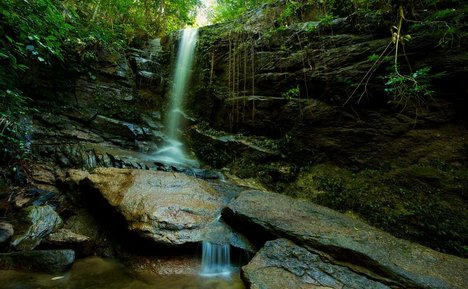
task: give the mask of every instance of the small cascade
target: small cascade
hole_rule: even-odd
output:
[[[193,28],[183,30],[180,40],[178,50],[173,79],[173,85],[170,96],[170,108],[166,117],[166,133],[169,139],[166,146],[156,152],[156,158],[167,162],[179,164],[187,164],[192,166],[196,166],[196,161],[188,159],[185,154],[182,143],[179,139],[179,128],[183,111],[182,107],[183,99],[186,93],[191,73],[195,48],[198,35],[198,30]]]
[[[203,241],[202,248],[202,261],[200,275],[203,276],[229,276],[232,271],[230,252],[230,244],[225,244],[223,245],[212,243],[208,241]]]

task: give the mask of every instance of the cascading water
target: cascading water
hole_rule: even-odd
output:
[[[225,244],[223,245],[212,243],[208,241],[203,241],[202,256],[202,261],[200,275],[205,276],[229,276],[232,271],[230,256],[230,244]]]
[[[156,152],[156,159],[160,160],[167,163],[173,163],[193,166],[197,165],[196,161],[187,158],[183,149],[183,145],[179,138],[179,128],[182,116],[184,115],[182,107],[183,99],[186,93],[191,73],[196,42],[198,35],[198,30],[193,28],[183,30],[181,35],[174,73],[173,80],[173,85],[170,96],[171,98],[170,108],[166,117],[166,132],[168,139],[166,146]],[[230,256],[230,244],[222,245],[204,241],[203,245],[202,262],[200,276],[229,276],[232,271]]]
[[[183,114],[182,101],[185,96],[191,73],[195,48],[198,35],[198,29],[193,28],[183,29],[180,39],[175,68],[173,76],[173,86],[170,95],[171,103],[166,118],[166,132],[168,139],[168,144],[160,150],[156,152],[156,158],[165,162],[182,164],[195,165],[196,161],[187,158],[183,148],[183,145],[179,138],[178,133],[181,117]]]

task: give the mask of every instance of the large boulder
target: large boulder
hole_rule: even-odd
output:
[[[128,229],[147,239],[163,245],[174,246],[208,240],[218,243],[229,243],[242,248],[251,248],[245,243],[243,238],[230,230],[228,226],[219,221],[221,211],[227,200],[205,181],[183,174],[155,171],[109,168],[99,168],[90,173],[77,170],[69,170],[65,181],[72,185],[76,184],[84,192],[102,196],[107,204],[114,208],[126,221]]]
[[[360,288],[389,289],[390,287],[354,272],[348,268],[323,261],[320,256],[301,247],[286,239],[279,239],[272,241],[268,241],[265,245],[255,256],[250,263],[242,268],[242,278],[249,284],[249,288],[256,289],[311,288]]]
[[[5,269],[16,269],[32,271],[36,271],[54,273],[58,273],[63,272],[70,268],[75,259],[75,254],[73,250],[41,250],[37,251],[27,251],[7,253],[0,253],[0,268]]]
[[[328,254],[337,261],[355,264],[361,267],[362,271],[369,270],[385,278],[394,280],[406,288],[466,288],[468,281],[468,260],[440,253],[420,245],[396,238],[365,223],[324,207],[302,200],[296,199],[280,194],[258,191],[244,191],[223,211],[223,217],[237,227],[256,232],[257,237],[264,231],[263,237],[268,238],[274,236],[283,237],[293,240],[308,250],[319,250]]]

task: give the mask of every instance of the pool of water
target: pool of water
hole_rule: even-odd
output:
[[[245,289],[238,273],[234,273],[230,276],[212,277],[204,277],[196,275],[167,275],[163,276],[151,274],[135,273],[126,268],[124,265],[114,260],[107,260],[95,257],[77,260],[69,272],[59,275],[53,275],[41,273],[27,273],[19,271],[9,270],[0,270],[0,288],[11,289],[50,289],[54,288],[73,289],[184,289]]]

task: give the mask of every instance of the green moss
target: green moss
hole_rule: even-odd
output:
[[[465,200],[468,181],[468,170],[463,167],[455,167],[439,162],[418,164],[402,168],[394,168],[387,170],[366,170],[355,172],[331,165],[323,164],[310,167],[301,171],[296,182],[287,189],[287,193],[294,196],[308,199],[343,212],[353,211],[371,224],[390,232],[396,236],[415,241],[441,251],[464,256],[468,253],[464,248],[468,240],[468,207]]]

